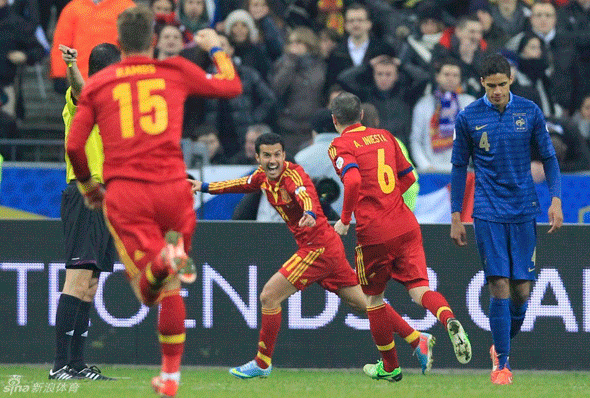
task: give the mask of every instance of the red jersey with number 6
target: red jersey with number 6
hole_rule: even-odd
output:
[[[357,223],[356,228],[357,239],[360,245],[367,245],[383,243],[420,226],[412,212],[405,204],[398,183],[398,179],[413,170],[393,136],[387,130],[368,128],[359,123],[347,127],[340,136],[333,140],[328,152],[337,173],[343,179],[347,171],[353,168],[357,168],[361,176],[361,183],[358,201],[354,210]]]
[[[187,178],[180,144],[183,122],[184,102],[188,95],[229,98],[239,95],[242,89],[241,83],[228,56],[220,50],[213,54],[213,60],[219,72],[215,75],[206,74],[201,68],[186,59],[175,57],[160,61],[143,56],[132,56],[106,68],[91,77],[82,91],[66,146],[77,178],[82,181],[90,177],[84,151],[84,145],[94,124],[98,124],[104,147],[104,177],[105,183],[114,178],[130,179],[151,182],[161,182]]]

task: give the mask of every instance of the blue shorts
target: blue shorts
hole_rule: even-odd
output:
[[[520,223],[499,223],[478,219],[474,219],[475,236],[486,279],[493,276],[504,277],[513,280],[536,280],[535,266],[536,248],[536,220]]]

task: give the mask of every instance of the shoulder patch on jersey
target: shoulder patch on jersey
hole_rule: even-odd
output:
[[[344,159],[342,157],[338,157],[336,161],[336,165],[338,169],[342,169],[344,163]]]
[[[299,195],[301,192],[305,192],[306,190],[305,186],[300,186],[295,189],[295,194]]]

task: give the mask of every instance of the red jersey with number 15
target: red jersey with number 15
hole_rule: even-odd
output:
[[[328,152],[337,173],[343,179],[347,171],[354,167],[358,169],[361,176],[361,184],[358,201],[354,210],[357,223],[356,228],[357,240],[362,245],[368,245],[386,242],[420,226],[411,210],[405,205],[398,183],[398,178],[412,171],[412,167],[405,157],[394,137],[386,130],[367,128],[359,123],[347,127],[340,136],[333,140]]]
[[[132,56],[106,68],[91,77],[81,93],[76,114],[67,141],[67,150],[77,178],[82,181],[90,176],[86,162],[84,145],[94,124],[98,124],[104,147],[104,177],[105,183],[114,178],[119,178],[153,182],[160,182],[187,178],[180,144],[183,122],[184,102],[188,95],[229,98],[239,95],[242,89],[241,83],[228,56],[220,50],[212,56],[219,73],[215,75],[206,74],[200,67],[182,57],[174,57],[161,61],[142,56]]]

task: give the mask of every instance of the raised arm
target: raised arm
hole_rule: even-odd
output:
[[[81,92],[84,85],[84,80],[79,69],[77,65],[77,59],[78,53],[76,49],[67,46],[59,43],[59,49],[62,54],[62,58],[66,64],[67,68],[66,71],[66,75],[72,89],[72,96],[76,101],[79,97]]]
[[[189,61],[179,59],[185,69],[185,82],[189,90],[190,94],[201,95],[206,97],[219,98],[232,98],[242,93],[242,87],[240,79],[231,60],[225,52],[221,49],[219,38],[214,30],[210,29],[204,29],[199,31],[195,37],[195,41],[201,48],[209,53],[218,73],[214,75],[206,74],[201,68]]]

